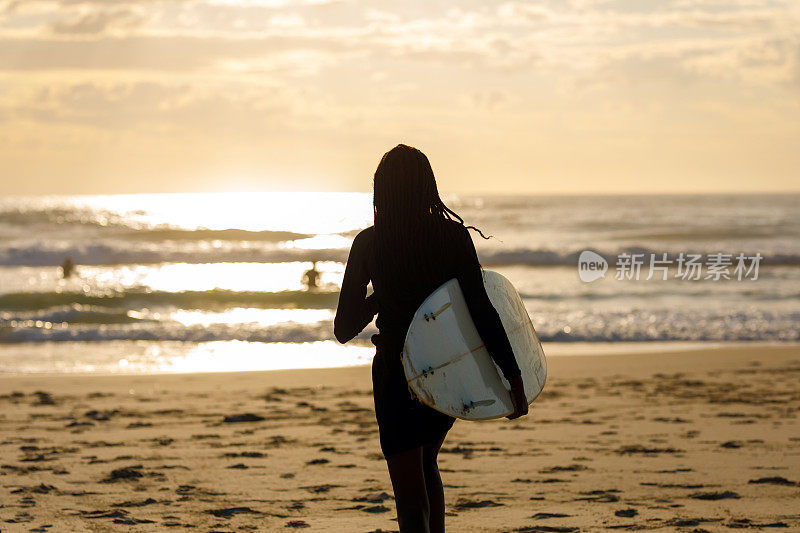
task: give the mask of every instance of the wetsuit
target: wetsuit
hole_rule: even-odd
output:
[[[416,310],[426,297],[447,280],[457,278],[476,327],[489,352],[507,379],[521,374],[499,317],[485,291],[479,262],[471,236],[462,224],[445,220],[446,239],[441,245],[446,247],[446,260],[437,265],[435,274],[427,279],[405,279],[400,269],[385,268],[377,269],[373,252],[374,226],[364,229],[354,239],[346,266],[334,324],[336,338],[343,343],[353,338],[369,324],[376,313],[379,333],[370,338],[377,349],[372,364],[373,395],[381,448],[385,457],[441,439],[453,425],[455,419],[421,403],[410,396],[401,360],[401,353],[406,333]],[[367,285],[371,280],[374,292],[367,297]]]

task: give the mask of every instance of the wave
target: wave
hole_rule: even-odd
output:
[[[44,327],[24,328],[0,325],[0,343],[72,342],[145,341],[174,341],[200,343],[204,342],[227,341],[299,343],[333,339],[331,320],[317,323],[300,325],[288,323],[267,328],[240,325],[218,324],[188,326],[172,323],[156,323],[123,325],[83,326],[63,328]]]
[[[22,227],[49,225],[62,228],[66,225],[85,227],[105,232],[111,236],[141,240],[161,241],[166,240],[217,240],[278,242],[310,237],[311,235],[297,232],[268,230],[252,231],[237,228],[221,229],[209,229],[205,228],[191,229],[168,226],[143,226],[132,222],[122,214],[110,211],[68,208],[50,208],[41,210],[0,210],[0,224]]]
[[[123,237],[139,240],[165,241],[174,240],[192,240],[199,241],[210,240],[233,241],[266,242],[281,242],[311,237],[312,235],[286,231],[276,231],[268,230],[254,231],[238,229],[196,229],[192,230],[180,228],[153,228],[126,232]]]
[[[0,266],[60,266],[66,257],[70,257],[76,265],[104,265],[186,263],[197,264],[210,263],[255,262],[328,261],[345,262],[349,250],[333,249],[308,249],[292,248],[280,249],[257,246],[242,246],[235,244],[221,247],[191,246],[185,248],[160,246],[133,246],[129,243],[109,244],[73,244],[65,246],[54,245],[49,243],[20,247],[10,247],[0,250]]]
[[[573,310],[567,314],[553,313],[531,316],[541,341],[560,342],[628,342],[673,341],[721,342],[734,341],[765,341],[800,342],[800,330],[796,326],[800,321],[800,312],[793,311],[781,312],[758,310],[736,311],[712,310],[708,311],[688,310],[678,312],[665,310],[650,311],[638,310],[599,313]]]
[[[0,312],[0,325],[11,325],[17,327],[43,327],[44,323],[57,324],[112,324],[133,323],[147,321],[152,321],[152,319],[145,319],[133,316],[128,310],[77,304],[72,304],[25,312]]]
[[[653,290],[649,286],[640,292],[578,293],[532,293],[520,292],[520,296],[524,301],[535,302],[559,302],[570,303],[578,306],[598,302],[618,301],[623,305],[629,305],[634,301],[650,301],[654,299],[675,297],[696,299],[697,298],[709,298],[716,302],[729,301],[733,303],[739,303],[745,298],[751,303],[758,301],[771,303],[778,301],[800,301],[800,293],[792,291],[785,291],[782,287],[769,290],[738,290],[733,293],[722,293],[710,282],[700,285],[701,281],[691,282],[680,282],[687,284],[680,290],[673,289]]]
[[[332,248],[324,249],[278,248],[265,235],[262,242],[225,241],[218,246],[208,246],[198,241],[175,246],[125,242],[78,244],[37,243],[26,246],[14,246],[0,249],[0,266],[59,266],[68,256],[78,265],[100,265],[186,263],[198,264],[207,263],[256,262],[327,261],[346,262],[349,250]],[[575,266],[582,250],[562,251],[523,248],[519,249],[492,251],[482,250],[478,252],[481,263],[484,267],[503,266]],[[610,251],[606,250],[591,249],[607,261],[611,270],[615,267],[619,254],[643,254],[646,262],[653,253],[659,260],[664,251],[631,246]],[[770,252],[762,251],[761,265],[800,265],[800,254]],[[697,250],[685,252],[700,254],[704,263],[709,255],[722,252],[732,254],[734,259],[739,252],[734,250],[712,251]],[[667,259],[674,263],[678,259],[679,253],[667,252]],[[744,250],[744,254],[750,258],[759,250]],[[242,230],[219,230],[238,232]]]
[[[20,236],[32,231],[49,230],[56,231],[62,235],[67,231],[72,232],[84,228],[81,235],[90,235],[96,239],[160,243],[171,241],[214,241],[279,243],[312,237],[311,234],[282,230],[248,230],[236,228],[218,229],[201,228],[191,229],[166,225],[150,226],[132,222],[118,213],[98,211],[84,211],[68,209],[54,209],[38,211],[0,211],[0,221],[7,233]],[[72,226],[68,231],[64,226]]]
[[[539,338],[545,342],[642,342],[659,341],[724,342],[747,341],[800,342],[800,330],[795,326],[800,320],[800,312],[734,311],[651,312],[635,311],[597,314],[587,312],[563,314],[559,313],[539,314],[533,317]],[[129,323],[63,325],[62,327],[30,324],[0,324],[0,343],[139,341],[176,341],[197,343],[220,341],[267,342],[299,343],[334,340],[332,320],[324,320],[311,324],[287,322],[266,327],[253,324],[234,324],[184,325],[178,322],[141,320]],[[371,324],[356,338],[361,343],[368,342],[370,336],[378,331]]]
[[[539,266],[576,266],[582,250],[566,252],[559,252],[551,250],[531,249],[517,249],[486,253],[478,253],[483,266],[512,266],[516,265]],[[617,262],[617,258],[622,254],[643,254],[643,259],[647,262],[652,254],[660,261],[665,250],[655,250],[632,246],[620,248],[612,252],[594,249],[588,249],[601,256],[607,261],[609,268],[613,269]],[[762,252],[761,265],[800,265],[800,254],[769,253]],[[701,256],[701,261],[706,262],[710,255],[718,253],[732,254],[734,265],[736,255],[741,252],[725,250],[703,251],[698,250],[683,252],[687,254],[697,254]],[[667,260],[674,262],[679,258],[679,253],[667,252]],[[755,255],[757,250],[741,251],[748,257]],[[751,262],[748,258],[747,265]]]
[[[190,291],[176,292],[135,290],[123,292],[112,292],[101,294],[89,294],[81,292],[53,292],[0,294],[0,308],[10,311],[35,310],[42,310],[74,305],[91,307],[133,309],[162,306],[189,309],[224,309],[232,307],[281,308],[332,309],[337,306],[339,291],[287,291],[275,292],[237,291],[218,289],[205,291]]]
[[[20,226],[49,225],[62,225],[66,224],[98,227],[121,226],[123,218],[121,214],[103,210],[79,209],[72,207],[50,207],[42,209],[6,209],[0,210],[0,223]]]

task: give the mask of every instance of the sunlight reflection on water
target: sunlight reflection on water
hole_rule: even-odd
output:
[[[300,192],[230,192],[225,193],[144,194],[67,197],[43,197],[29,200],[34,205],[53,207],[61,206],[87,209],[86,217],[92,217],[97,224],[106,226],[120,224],[143,228],[164,226],[188,229],[221,229],[236,228],[252,231],[288,231],[310,234],[331,234],[354,230],[368,225],[372,217],[371,195],[367,193],[325,192],[311,194]]]
[[[359,345],[344,346],[332,341],[293,343],[272,343],[233,341],[217,341],[201,343],[112,341],[105,343],[81,342],[6,346],[0,366],[0,373],[97,373],[101,374],[222,372],[351,366],[370,363],[375,352],[374,347]]]

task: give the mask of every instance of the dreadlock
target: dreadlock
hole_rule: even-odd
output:
[[[377,263],[382,264],[411,276],[431,276],[436,266],[445,260],[445,221],[456,221],[464,227],[475,230],[485,239],[489,238],[475,226],[466,226],[459,215],[445,205],[439,195],[434,175],[429,160],[420,150],[400,143],[383,156],[375,172],[373,186],[374,191],[373,200]]]

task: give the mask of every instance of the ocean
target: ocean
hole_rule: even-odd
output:
[[[376,331],[373,323],[351,344],[342,347],[333,339],[332,322],[349,247],[355,234],[373,221],[370,193],[212,193],[87,196],[7,197],[0,199],[0,373],[117,373],[180,372],[324,367],[369,363],[374,352],[368,338]],[[753,341],[777,343],[800,342],[800,194],[776,195],[574,196],[503,196],[443,195],[448,206],[492,238],[487,240],[472,232],[482,265],[508,277],[519,290],[546,350],[556,352],[567,343],[601,347],[609,343],[719,343]],[[301,279],[314,260],[320,276],[318,289],[309,291]],[[73,276],[63,280],[60,265],[69,257],[76,266]],[[581,273],[577,263],[587,249],[596,260]],[[689,262],[699,267],[687,275]]]

